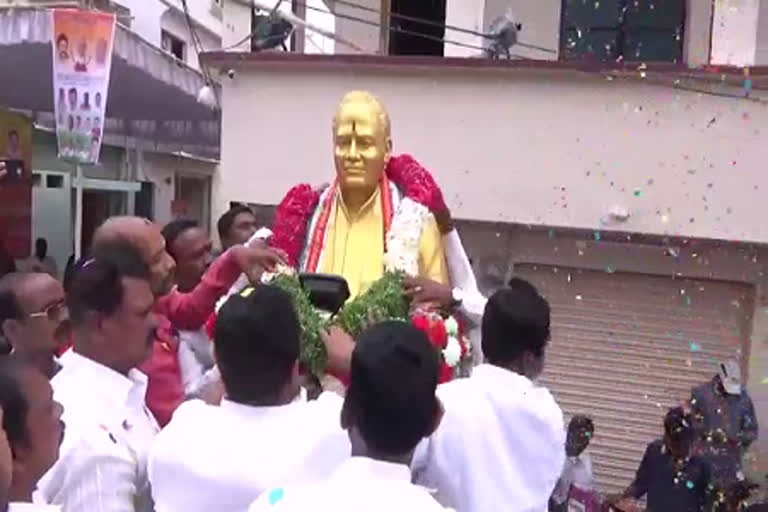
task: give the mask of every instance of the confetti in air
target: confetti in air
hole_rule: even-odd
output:
[[[690,346],[690,350],[696,352],[697,352],[701,350],[701,346],[697,343],[695,342],[691,342]]]

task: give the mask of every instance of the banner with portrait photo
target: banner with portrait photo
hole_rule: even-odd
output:
[[[26,258],[30,252],[31,222],[32,152],[32,121],[25,117],[0,108],[0,252],[16,259]]]
[[[98,163],[105,116],[115,30],[115,15],[110,13],[64,9],[55,9],[52,14],[53,76],[55,112],[59,157],[79,164],[93,164]]]

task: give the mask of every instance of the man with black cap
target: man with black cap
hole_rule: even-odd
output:
[[[416,445],[435,430],[442,416],[442,407],[436,395],[438,364],[436,355],[425,334],[411,325],[401,322],[386,322],[372,327],[361,335],[351,357],[350,380],[341,416],[342,425],[347,431],[352,448],[352,456],[326,481],[305,487],[275,488],[263,494],[251,507],[251,512],[284,512],[314,510],[332,510],[336,512],[379,511],[414,511],[425,512],[447,510],[438,504],[426,489],[411,483],[410,465]]]
[[[747,392],[742,386],[740,365],[734,360],[725,360],[718,367],[718,372],[712,380],[693,389],[690,403],[695,437],[693,451],[705,458],[711,463],[715,479],[722,488],[726,488],[733,483],[742,479],[742,458],[744,453],[758,437],[758,425],[752,401]]]

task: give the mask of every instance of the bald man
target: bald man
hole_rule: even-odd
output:
[[[150,269],[152,290],[156,298],[154,309],[159,323],[152,358],[139,368],[148,376],[149,382],[146,400],[148,406],[162,427],[168,422],[177,406],[184,400],[184,392],[178,358],[178,330],[195,330],[200,328],[212,312],[218,299],[228,291],[242,273],[246,273],[252,281],[257,281],[261,271],[284,261],[281,255],[269,249],[253,247],[237,246],[230,248],[214,261],[205,273],[200,283],[190,293],[182,293],[176,289],[174,275],[176,263],[166,250],[165,241],[160,228],[149,220],[137,217],[112,217],[96,230],[93,240],[92,254],[114,242],[128,242],[139,250]]]

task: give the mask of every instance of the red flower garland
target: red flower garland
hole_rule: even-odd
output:
[[[297,267],[304,247],[310,222],[321,195],[306,183],[293,187],[277,207],[272,229],[273,235],[270,242],[272,246],[286,252],[290,265]],[[410,155],[405,154],[390,158],[385,175],[398,186],[405,196],[425,206],[432,212],[443,211],[447,209],[440,189],[429,172]]]
[[[288,258],[288,263],[292,266],[297,267],[304,246],[306,234],[311,217],[319,201],[320,193],[307,184],[301,184],[292,188],[277,207],[272,229],[273,233],[270,242],[273,247],[283,250]]]

